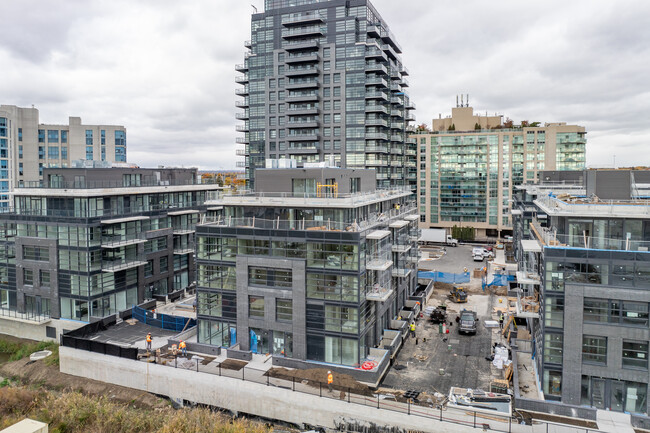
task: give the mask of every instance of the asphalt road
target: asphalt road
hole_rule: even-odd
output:
[[[421,260],[418,265],[419,270],[434,271],[456,273],[462,273],[465,267],[471,272],[474,268],[479,268],[485,266],[486,262],[474,262],[472,256],[472,249],[476,246],[472,245],[460,245],[457,247],[446,247],[446,253],[440,259],[428,261],[426,260]]]

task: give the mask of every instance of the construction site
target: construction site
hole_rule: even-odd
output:
[[[493,259],[472,267],[471,246],[460,246],[426,254],[422,262],[420,284],[432,286],[425,278],[433,272],[437,278],[415,318],[415,331],[407,329],[386,373],[378,385],[365,383],[353,375],[336,371],[328,384],[329,366],[295,369],[274,365],[273,355],[248,353],[196,343],[192,293],[175,301],[141,306],[123,314],[63,335],[60,357],[61,372],[133,388],[168,397],[177,406],[200,404],[229,411],[236,415],[248,415],[294,424],[303,428],[317,427],[341,431],[388,430],[396,428],[436,432],[480,428],[485,430],[533,432],[542,428],[549,431],[571,431],[576,425],[597,430],[597,425],[559,411],[527,410],[517,407],[517,399],[544,403],[532,361],[530,334],[526,331],[525,314],[535,314],[540,309],[536,299],[508,296],[506,249],[497,249]],[[447,278],[458,282],[438,281]]]

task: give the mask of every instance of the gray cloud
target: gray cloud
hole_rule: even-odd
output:
[[[234,64],[243,62],[243,41],[250,38],[250,2],[231,0],[197,0],[190,2],[142,0],[68,0],[64,2],[3,1],[3,24],[0,28],[1,103],[39,107],[43,122],[62,123],[70,116],[81,116],[84,122],[123,124],[128,128],[129,160],[145,166],[176,164],[206,168],[233,168],[235,160],[235,78]],[[650,3],[640,0],[612,2],[589,0],[530,2],[506,0],[500,2],[437,0],[411,0],[407,2],[373,1],[402,45],[404,62],[411,72],[410,98],[418,105],[417,120],[429,124],[432,118],[448,114],[457,94],[468,92],[476,111],[503,114],[516,120],[573,122],[588,128],[588,165],[610,165],[615,148],[619,164],[650,164],[650,155],[644,151],[649,138],[650,89],[646,78],[650,56]],[[261,9],[262,0],[252,0]]]

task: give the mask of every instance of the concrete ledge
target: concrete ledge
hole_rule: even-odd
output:
[[[324,398],[279,387],[265,385],[238,379],[149,363],[124,359],[65,347],[61,347],[59,351],[61,372],[127,387],[224,409],[237,413],[243,413],[286,422],[301,426],[305,423],[332,429],[338,428],[342,421],[384,427],[389,431],[416,431],[436,433],[452,433],[476,431],[470,426],[438,421],[434,418],[411,415],[405,413],[356,404],[330,398]]]

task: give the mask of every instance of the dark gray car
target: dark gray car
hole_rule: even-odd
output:
[[[460,313],[459,329],[459,333],[476,334],[477,330],[477,324],[478,320],[476,312],[468,310],[462,310]]]

